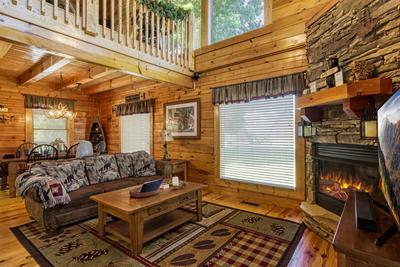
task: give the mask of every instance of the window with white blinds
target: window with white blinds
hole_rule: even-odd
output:
[[[295,187],[295,96],[290,95],[281,97],[251,101],[252,102],[220,105],[220,177],[223,179],[294,189]]]
[[[150,153],[151,140],[151,136],[150,113],[144,114],[136,114],[124,116],[120,116],[120,124],[121,152],[126,153],[138,151],[143,150]]]

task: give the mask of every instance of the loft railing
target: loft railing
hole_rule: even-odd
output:
[[[145,5],[141,4],[137,0],[37,0],[0,0],[0,12],[26,22],[94,44],[135,58],[147,62],[189,75],[193,67],[193,21],[191,13],[185,20],[173,21],[169,18],[161,17],[147,9]]]

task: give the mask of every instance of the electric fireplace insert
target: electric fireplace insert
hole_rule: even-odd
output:
[[[378,171],[378,147],[372,146],[341,144],[324,144],[316,143],[314,146],[315,173],[316,177],[315,188],[315,195],[316,203],[328,210],[340,215],[350,192],[353,191],[361,191],[370,193],[372,197],[379,192],[378,184],[379,180]]]

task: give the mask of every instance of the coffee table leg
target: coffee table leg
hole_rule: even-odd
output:
[[[137,256],[138,255],[142,252],[143,240],[143,217],[138,214],[134,214],[130,216],[129,221],[129,227],[131,246],[131,252],[133,256]]]
[[[201,221],[202,219],[202,192],[201,190],[197,190],[196,192],[197,196],[197,202],[196,200],[197,208],[197,221]]]
[[[104,236],[105,228],[105,214],[103,209],[103,205],[99,203],[98,204],[98,231],[100,236],[102,237]]]

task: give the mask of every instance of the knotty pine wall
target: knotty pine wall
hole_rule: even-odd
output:
[[[0,124],[0,154],[9,153],[14,153],[17,147],[26,140],[26,115],[24,105],[24,96],[21,94],[31,94],[55,97],[59,97],[59,91],[54,91],[54,84],[50,83],[40,82],[40,81],[26,87],[17,87],[16,82],[16,77],[10,76],[0,76],[0,104],[5,106],[10,110],[3,115],[15,116],[14,121],[3,124]],[[75,103],[75,109],[78,113],[77,118],[74,120],[70,143],[73,144],[80,140],[88,138],[87,135],[92,118],[98,114],[97,103],[94,98],[78,93],[67,90],[63,92],[62,97],[65,98],[77,100]],[[1,112],[0,116],[4,114]]]
[[[165,103],[196,98],[201,98],[201,140],[175,140],[169,144],[169,151],[172,158],[179,158],[189,160],[189,180],[208,184],[211,191],[222,192],[226,194],[239,194],[244,197],[263,198],[267,195],[273,200],[269,195],[275,195],[288,198],[304,199],[304,185],[300,189],[303,193],[295,194],[269,187],[222,181],[216,175],[216,168],[214,158],[217,146],[215,145],[214,108],[211,102],[211,88],[227,84],[232,84],[289,74],[307,70],[307,63],[305,47],[305,22],[324,6],[327,1],[310,0],[306,1],[291,1],[275,0],[273,13],[274,23],[256,33],[248,33],[248,38],[238,37],[223,43],[201,49],[196,52],[196,68],[202,71],[200,80],[192,90],[186,90],[182,88],[164,83],[158,83],[150,82],[146,84],[129,86],[98,94],[99,112],[106,136],[109,152],[120,152],[119,118],[112,114],[112,106],[124,102],[125,96],[144,92],[146,99],[155,98],[154,129],[154,154],[157,159],[162,158],[162,145],[161,132],[163,128],[163,107]]]

